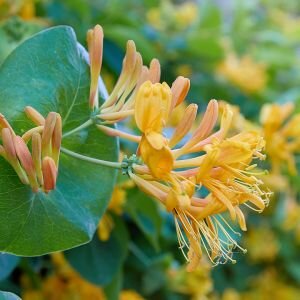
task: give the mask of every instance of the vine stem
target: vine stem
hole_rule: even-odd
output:
[[[102,160],[97,159],[82,155],[72,151],[65,148],[61,147],[61,152],[78,159],[89,162],[95,164],[104,166],[117,169],[122,169],[124,166],[124,164],[119,162],[114,162]]]
[[[90,118],[89,120],[85,122],[79,126],[63,134],[63,138],[64,138],[70,135],[75,133],[76,132],[88,127],[92,125],[93,123],[93,122]]]

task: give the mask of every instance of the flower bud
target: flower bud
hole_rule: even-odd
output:
[[[44,158],[42,162],[42,170],[44,182],[44,191],[47,193],[55,188],[56,184],[57,174],[57,169],[54,161],[50,156],[49,158],[48,156]]]

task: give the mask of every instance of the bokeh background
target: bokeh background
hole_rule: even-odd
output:
[[[133,39],[146,64],[153,58],[159,58],[162,68],[162,80],[171,84],[179,74],[191,79],[191,89],[187,100],[197,103],[202,111],[211,98],[223,100],[231,104],[247,118],[252,126],[262,126],[259,113],[265,104],[280,104],[293,103],[295,116],[300,110],[300,2],[296,0],[259,0],[245,1],[233,0],[165,1],[147,0],[0,0],[0,65],[14,48],[34,34],[50,26],[69,25],[73,27],[80,42],[86,47],[86,31],[97,23],[103,27],[105,36],[102,76],[109,92],[113,87],[121,68],[127,39]],[[94,242],[93,255],[89,256],[84,251],[68,254],[58,253],[36,258],[19,258],[1,254],[0,259],[0,289],[14,292],[26,300],[51,299],[138,299],[220,299],[224,300],[255,299],[288,299],[295,300],[300,299],[300,210],[299,200],[300,179],[296,172],[290,172],[284,163],[276,173],[272,172],[272,162],[267,160],[264,167],[270,170],[266,180],[274,194],[270,205],[263,214],[255,214],[250,211],[247,216],[248,232],[234,236],[249,253],[234,253],[237,264],[228,264],[212,267],[210,262],[205,260],[199,270],[193,273],[186,273],[178,246],[172,219],[153,201],[136,190],[126,178],[120,177],[107,213],[101,222]],[[178,110],[170,125],[176,125],[184,110]],[[122,144],[123,151],[131,153],[130,145]],[[248,126],[241,117],[237,126]],[[299,159],[295,156],[296,167],[300,170]]]

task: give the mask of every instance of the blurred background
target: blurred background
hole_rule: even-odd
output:
[[[159,58],[162,68],[162,80],[171,84],[179,74],[192,79],[188,101],[197,103],[202,111],[211,98],[225,101],[233,105],[238,117],[236,127],[258,126],[263,130],[266,123],[260,120],[262,106],[269,104],[286,105],[293,102],[293,116],[297,116],[300,106],[300,2],[296,0],[259,0],[245,1],[233,0],[165,1],[147,0],[0,0],[0,65],[14,48],[34,34],[50,26],[69,25],[73,27],[80,42],[86,47],[86,31],[97,23],[103,27],[105,37],[102,76],[109,92],[113,87],[121,68],[127,39],[133,39],[146,64],[153,58]],[[247,217],[248,231],[235,237],[243,247],[248,250],[247,254],[235,253],[236,264],[219,265],[213,268],[208,260],[195,273],[186,273],[178,246],[172,218],[153,201],[135,189],[126,178],[120,178],[114,191],[108,211],[100,223],[98,232],[89,247],[80,247],[76,250],[34,258],[20,258],[4,254],[0,255],[0,289],[14,292],[26,300],[49,299],[165,299],[219,299],[223,300],[256,299],[300,299],[300,208],[299,201],[300,179],[295,170],[291,172],[284,162],[280,167],[274,168],[274,161],[268,159],[264,167],[270,170],[265,179],[271,190],[275,191],[270,205],[263,214],[255,214],[250,211]],[[176,125],[184,112],[179,109],[170,125]],[[133,153],[129,145],[123,144],[123,150]],[[300,169],[299,159],[295,156],[296,169]],[[277,121],[275,113],[271,123]],[[291,155],[297,154],[298,146]],[[247,117],[247,122],[239,113]]]

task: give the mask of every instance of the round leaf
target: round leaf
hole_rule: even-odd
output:
[[[41,255],[54,251],[68,249],[88,242],[92,238],[99,220],[105,209],[110,198],[116,175],[116,171],[105,167],[97,166],[61,153],[57,183],[56,189],[47,194],[40,191],[34,194],[29,187],[22,184],[11,167],[4,159],[0,156],[0,251],[21,255],[30,256]],[[8,120],[19,136],[34,125],[25,117],[24,107],[28,105],[32,106],[45,116],[52,110],[61,114],[63,122],[63,133],[73,129],[89,119],[90,115],[88,105],[89,83],[89,71],[88,67],[78,50],[75,34],[70,27],[58,26],[44,31],[27,40],[16,49],[6,60],[0,68],[0,111]],[[63,139],[62,146],[71,150],[87,156],[112,161],[118,161],[118,145],[116,139],[103,135],[93,126],[89,127]]]

